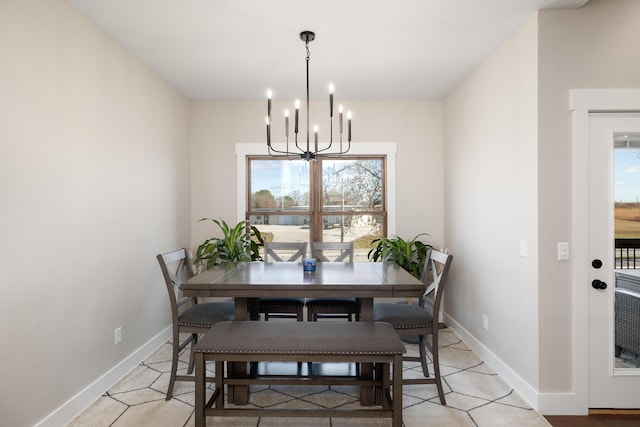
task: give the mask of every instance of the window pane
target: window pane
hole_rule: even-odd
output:
[[[301,160],[273,160],[251,159],[250,164],[250,193],[249,208],[252,212],[267,211],[309,211],[309,167],[308,162]]]
[[[383,159],[371,159],[357,159],[353,160],[343,159],[323,159],[322,163],[323,199],[323,211],[381,211],[383,207]]]
[[[368,261],[367,255],[372,246],[371,241],[382,236],[383,224],[383,217],[379,215],[324,215],[323,220],[324,226],[322,234],[322,241],[327,242],[343,242],[355,241],[355,247],[354,262],[364,262]]]
[[[260,232],[264,241],[275,241],[300,242],[309,241],[309,215],[252,215],[250,218],[251,225],[255,225]]]
[[[266,241],[355,241],[356,261],[367,261],[367,254],[371,247],[370,241],[385,234],[387,217],[384,191],[385,169],[385,157],[361,156],[334,158],[320,158],[315,161],[293,160],[250,156],[247,161],[248,171],[247,183],[248,203],[246,217],[261,233]]]

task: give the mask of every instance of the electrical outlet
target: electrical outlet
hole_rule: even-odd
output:
[[[484,330],[488,331],[488,316],[484,315],[482,317],[482,325]]]
[[[114,334],[114,345],[120,344],[122,341],[122,327],[119,327],[115,329]]]

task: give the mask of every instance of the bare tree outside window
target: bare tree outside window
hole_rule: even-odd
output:
[[[339,158],[324,158],[314,161],[292,160],[255,157],[248,157],[248,204],[247,219],[260,230],[267,240],[282,241],[354,241],[356,245],[356,261],[365,261],[372,239],[384,235],[386,230],[385,175],[385,157],[366,157],[344,156]]]

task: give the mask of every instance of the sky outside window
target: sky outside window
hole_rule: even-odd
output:
[[[640,203],[640,139],[637,134],[629,135],[614,134],[615,148],[614,152],[615,186],[615,201],[619,203]]]

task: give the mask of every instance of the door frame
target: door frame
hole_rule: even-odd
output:
[[[572,238],[572,258],[571,262],[572,282],[572,369],[573,403],[565,402],[572,407],[571,415],[587,415],[589,408],[589,368],[588,357],[589,291],[591,287],[587,285],[589,281],[588,232],[588,216],[583,213],[588,212],[589,190],[588,146],[589,142],[589,114],[593,112],[640,112],[640,89],[576,89],[569,92],[569,103],[572,119],[572,224],[571,228]]]

